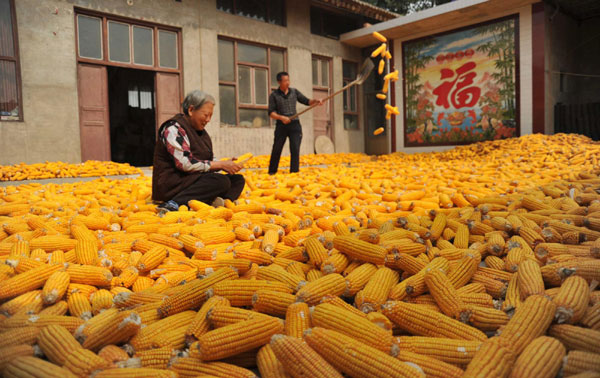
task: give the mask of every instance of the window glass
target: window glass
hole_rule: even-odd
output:
[[[270,59],[271,65],[270,67],[271,71],[271,86],[276,88],[277,84],[277,73],[284,71],[284,55],[283,51],[271,49],[271,61]]]
[[[319,84],[319,64],[317,59],[312,59],[312,83],[314,86],[318,86]]]
[[[133,35],[134,57],[134,63],[138,64],[147,65],[153,65],[153,30],[145,27],[133,26]]]
[[[263,47],[247,44],[242,43],[238,43],[238,60],[244,62],[267,65],[267,49]]]
[[[265,69],[256,68],[254,71],[255,76],[254,80],[255,86],[255,103],[258,105],[266,105],[268,104],[267,100],[268,96],[267,70]]]
[[[11,8],[10,0],[0,0],[0,36],[3,38],[0,38],[0,56],[8,56],[13,57],[15,54],[14,50],[13,31]]]
[[[119,62],[123,62],[130,63],[130,46],[129,25],[110,21],[108,22],[109,52],[109,60]]]
[[[358,128],[358,117],[357,115],[345,114],[344,117],[344,129],[349,130],[357,130]]]
[[[219,85],[219,96],[220,118],[221,123],[232,125],[236,125],[236,109],[235,90],[234,86]]]
[[[219,76],[219,80],[232,82],[235,81],[234,68],[234,45],[232,41],[218,39],[218,54]]]
[[[0,120],[18,120],[20,116],[19,111],[16,66],[15,62],[0,60]]]
[[[252,104],[252,99],[251,68],[244,66],[238,66],[238,77],[239,99],[240,103],[248,104]]]
[[[236,7],[236,11],[238,15],[247,17],[255,19],[263,22],[267,20],[267,3],[263,0],[245,0],[239,1],[239,0],[235,3]]]
[[[284,0],[268,0],[268,21],[269,23],[283,26],[285,23],[285,17],[284,10],[285,12],[284,4]]]
[[[102,59],[102,26],[101,19],[82,15],[77,15],[78,25],[78,35],[79,55],[80,57],[96,59]]]
[[[160,67],[169,68],[178,68],[177,45],[177,33],[163,30],[159,30],[159,63]]]
[[[325,60],[321,60],[321,86],[325,87],[329,87],[329,61]]]
[[[256,109],[239,109],[240,119],[240,126],[249,127],[264,127],[269,126],[269,118],[266,110]]]

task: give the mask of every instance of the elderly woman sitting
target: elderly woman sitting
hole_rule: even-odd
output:
[[[185,205],[191,200],[198,200],[214,206],[222,206],[225,199],[235,200],[239,197],[245,185],[245,181],[242,175],[235,174],[243,167],[233,161],[214,161],[211,139],[205,129],[212,116],[215,103],[214,97],[199,90],[194,90],[185,97],[183,104],[183,114],[178,114],[162,124],[158,132],[158,138],[155,148],[152,187],[152,200],[164,202],[158,207],[162,211],[176,211],[181,205]],[[216,173],[221,170],[228,174]]]

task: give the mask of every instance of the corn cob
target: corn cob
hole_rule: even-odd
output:
[[[520,354],[527,345],[534,339],[544,334],[544,333],[551,323],[556,310],[555,304],[545,297],[540,295],[533,295],[529,297],[518,307],[513,316],[505,326],[499,330],[500,338],[504,338],[511,342],[512,347],[517,354]]]
[[[378,270],[376,266],[372,264],[368,263],[363,263],[352,271],[346,277],[346,282],[347,288],[343,294],[345,296],[353,296],[359,291],[363,289],[370,279],[376,272]]]
[[[98,356],[103,357],[108,363],[109,361],[110,366],[116,367],[116,364],[128,360],[129,356],[125,350],[114,345],[107,345],[98,352]]]
[[[41,297],[42,293],[40,290],[33,290],[20,295],[4,303],[0,307],[0,314],[3,314],[9,316],[26,312],[32,310],[36,309],[39,305],[41,301]]]
[[[558,339],[559,341],[563,343],[568,350],[580,350],[600,354],[600,331],[587,329],[586,328],[565,324],[554,325],[549,328],[548,335]]]
[[[418,354],[402,349],[398,355],[399,360],[409,364],[419,366],[428,377],[436,377],[440,378],[449,377],[461,377],[464,372],[462,369],[431,357]]]
[[[366,318],[372,323],[383,329],[392,335],[393,331],[394,325],[386,316],[379,312],[372,312],[368,314],[367,314]]]
[[[18,357],[30,356],[34,356],[35,351],[33,345],[23,344],[13,345],[6,347],[0,348],[0,371],[3,370],[7,363]]]
[[[590,371],[600,372],[600,356],[599,354],[575,350],[571,350],[563,361],[563,374],[566,376],[572,376],[576,374],[585,372]],[[563,348],[563,357],[564,355],[564,346]]]
[[[395,301],[390,301],[382,306],[382,313],[402,329],[417,335],[458,339],[473,340],[485,340],[486,336],[481,331],[446,316],[442,314],[431,311],[419,305],[406,303]]]
[[[261,348],[257,354],[256,360],[260,373],[263,378],[286,378],[291,376],[285,371],[283,364],[279,361],[272,348],[270,344],[267,344]]]
[[[305,376],[316,377],[342,377],[342,375],[338,372],[316,352],[305,343],[294,337],[277,334],[272,336],[270,344],[277,358],[284,367],[285,371],[289,373],[292,377],[301,377]]]
[[[98,265],[98,245],[96,240],[78,240],[75,246],[76,263],[80,264],[93,265]]]
[[[399,336],[396,341],[401,351],[405,350],[422,355],[431,357],[441,361],[460,366],[467,365],[471,360],[481,345],[482,341],[463,340],[433,337],[409,336]]]
[[[478,264],[477,260],[472,256],[464,256],[454,268],[450,269],[447,274],[448,278],[455,288],[458,289],[462,287],[468,283],[477,270]]]
[[[225,298],[218,296],[213,296],[204,303],[191,323],[188,328],[186,332],[186,343],[190,344],[203,334],[209,331],[210,327],[206,318],[208,313],[213,307],[218,306],[229,306],[230,302]]]
[[[483,343],[465,370],[463,377],[507,377],[510,373],[513,363],[516,359],[516,355],[514,351],[510,346],[508,341],[497,337],[493,337]]]
[[[349,263],[349,260],[344,253],[338,253],[332,255],[325,259],[321,265],[321,271],[325,274],[338,273],[342,273]]]
[[[77,265],[72,264],[66,269],[70,277],[70,282],[75,283],[91,285],[101,287],[110,286],[113,277],[111,272],[105,268],[87,265]]]
[[[20,378],[24,377],[37,378],[75,378],[76,376],[67,369],[58,366],[38,358],[29,356],[21,356],[23,357],[18,357],[8,362],[5,366],[3,376],[7,378]]]
[[[166,370],[150,368],[129,368],[124,369],[120,368],[112,368],[106,369],[96,373],[93,377],[104,378],[177,378],[178,374],[175,372]]]
[[[109,366],[108,362],[91,351],[83,348],[79,348],[71,351],[66,358],[64,363],[64,367],[71,371],[74,375],[81,377],[88,377],[92,372],[106,368]]]
[[[273,317],[269,315],[263,314],[253,311],[235,307],[222,306],[218,306],[211,309],[207,314],[206,318],[209,324],[214,328],[221,328],[233,324],[252,319],[261,318],[273,319]]]
[[[525,299],[531,295],[543,294],[544,290],[544,283],[540,267],[537,263],[531,260],[524,260],[519,266],[517,274],[518,274],[518,280],[519,290],[521,294],[521,298]]]
[[[69,354],[76,350],[82,348],[79,343],[67,329],[61,326],[51,325],[41,329],[38,339],[38,345],[48,359],[52,362],[58,365],[64,365]]]
[[[491,307],[483,307],[475,305],[476,306],[471,305],[469,308],[471,312],[468,322],[478,329],[485,331],[495,331],[509,322],[509,318],[505,312]]]
[[[11,298],[42,287],[46,281],[53,273],[62,269],[61,265],[44,265],[39,266],[0,282],[0,300]]]
[[[386,250],[382,247],[357,239],[351,236],[338,236],[334,240],[334,247],[345,254],[350,258],[379,265],[383,265],[385,262]]]
[[[264,235],[261,244],[261,249],[265,252],[271,254],[273,253],[276,245],[279,241],[280,239],[280,235],[276,230],[270,229],[272,230],[267,230]]]
[[[458,294],[444,272],[438,269],[433,269],[425,272],[425,281],[430,292],[438,306],[445,315],[452,317],[465,323],[469,319],[471,312],[467,307]]]
[[[113,296],[111,292],[105,289],[101,289],[94,293],[90,296],[90,300],[92,307],[92,313],[95,315],[104,310],[112,307],[113,303]]]
[[[535,339],[525,348],[523,352],[518,358],[511,373],[511,377],[532,377],[551,378],[556,376],[566,352],[564,346],[557,340],[546,336],[542,336]]]
[[[57,315],[61,316],[66,314],[68,311],[68,305],[66,301],[62,300],[63,301],[56,302],[56,303],[41,310],[38,314],[39,315]]]
[[[176,372],[180,378],[193,378],[203,375],[207,375],[222,378],[256,378],[256,375],[249,370],[226,363],[220,362],[202,362],[195,358],[187,357],[179,357],[174,359],[171,363],[170,369]]]
[[[124,312],[117,313],[109,317],[105,327],[99,329],[97,332],[89,334],[84,339],[82,344],[85,348],[93,350],[98,350],[107,345],[112,344],[118,344],[127,341],[133,336],[137,334],[141,326],[141,320],[138,314],[132,311],[122,311]]]
[[[69,309],[69,313],[73,316],[79,317],[84,320],[89,320],[92,316],[92,307],[90,302],[87,296],[83,294],[79,293],[72,293],[67,301]]]
[[[333,295],[338,296],[344,293],[347,289],[346,280],[339,274],[329,274],[307,284],[300,288],[296,294],[296,301],[305,302],[310,305],[315,305],[326,295]]]
[[[589,286],[584,278],[577,276],[571,276],[566,279],[561,286],[559,292],[553,299],[553,301],[557,307],[555,318],[556,318],[557,323],[567,323],[576,324],[584,316],[589,300],[589,295],[590,291]]]
[[[268,343],[272,335],[283,332],[283,325],[280,320],[273,318],[261,318],[247,320],[210,331],[200,337],[197,342],[193,343],[190,347],[190,356],[199,358],[204,361],[216,360],[232,356],[259,347]]]
[[[423,377],[424,375],[421,369],[405,363],[383,352],[359,342],[349,337],[335,331],[317,327],[305,331],[305,339],[308,345],[322,356],[327,361],[339,371],[350,376],[358,378],[369,377]]]
[[[441,269],[445,274],[449,268],[448,260],[442,257],[434,259],[423,269],[416,274],[401,282],[390,291],[389,297],[395,300],[402,299],[405,295],[416,296],[423,294],[427,291],[427,286],[425,282],[425,275],[428,270]]]
[[[0,339],[0,348],[4,348],[17,345],[24,344],[33,345],[36,341],[40,331],[38,327],[27,326],[27,327],[18,328],[12,329],[2,332],[2,339]]]
[[[299,302],[288,305],[286,312],[284,327],[284,333],[288,336],[299,338],[303,338],[303,332],[307,329],[312,327],[312,323],[308,305],[303,302]]]
[[[198,279],[177,287],[176,292],[174,292],[168,297],[163,300],[161,305],[158,310],[159,316],[164,317],[190,309],[197,308],[206,298],[206,293],[208,289],[215,284],[222,281],[237,278],[237,273],[230,268],[222,268],[217,271],[200,280]]]
[[[585,326],[594,330],[600,330],[600,303],[597,303],[592,306],[588,307],[585,313],[583,318],[581,320],[581,324]]]
[[[387,300],[390,290],[398,283],[399,277],[398,273],[386,267],[382,267],[377,270],[361,292],[360,301],[356,301],[356,307],[366,313],[375,311]]]
[[[45,304],[53,304],[62,298],[66,291],[70,282],[70,278],[69,274],[64,271],[58,271],[50,275],[48,279],[45,283],[43,288],[42,295]]]
[[[264,290],[277,291],[283,293],[291,293],[292,291],[286,284],[279,282],[275,282],[259,280],[246,281],[242,280],[230,280],[216,283],[208,292],[209,297],[214,295],[221,296],[228,299],[232,306],[252,306],[253,296],[257,291],[262,289]]]
[[[390,355],[396,356],[399,350],[394,343],[394,339],[390,334],[367,319],[344,309],[329,303],[324,303],[315,307],[312,316],[312,322],[315,326],[333,330],[347,335],[365,344],[380,350]]]

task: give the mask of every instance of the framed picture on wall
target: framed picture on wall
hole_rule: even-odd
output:
[[[519,113],[519,71],[517,63],[519,59],[518,14],[410,41],[403,42],[404,116],[404,147],[461,145],[481,141],[502,139],[520,136]]]

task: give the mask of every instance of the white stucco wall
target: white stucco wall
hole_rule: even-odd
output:
[[[520,106],[520,125],[521,135],[532,134],[532,52],[531,5],[518,9],[490,15],[475,19],[470,19],[466,22],[449,25],[444,25],[437,29],[431,30],[425,33],[410,35],[394,41],[394,57],[396,61],[396,67],[400,72],[400,76],[402,76],[402,42],[442,32],[483,22],[518,13],[519,15],[519,64]],[[420,152],[441,151],[453,148],[452,146],[436,147],[404,147],[404,120],[402,112],[396,119],[396,150],[406,152]],[[404,108],[403,85],[396,85],[395,89],[396,99],[396,106],[402,111]],[[402,78],[397,83],[402,83]]]

